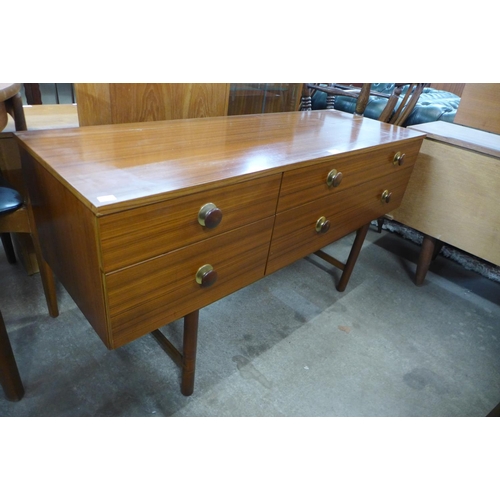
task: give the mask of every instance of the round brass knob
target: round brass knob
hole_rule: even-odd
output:
[[[210,228],[214,228],[218,226],[222,219],[222,212],[215,204],[211,203],[207,203],[200,208],[198,215],[198,220],[199,224],[205,227]]]
[[[396,165],[402,166],[404,164],[405,158],[405,154],[400,152],[397,152],[394,157],[393,160],[393,164]]]
[[[202,287],[208,287],[212,285],[216,282],[218,276],[216,272],[210,264],[206,264],[201,267],[198,270],[195,278],[197,283]]]
[[[387,203],[389,203],[392,195],[392,193],[385,189],[381,196],[381,201]]]
[[[328,173],[327,180],[327,185],[330,187],[336,187],[341,184],[342,178],[342,172],[338,172],[336,171],[338,170],[334,169]]]
[[[317,220],[315,230],[316,228],[316,232],[321,233],[326,233],[330,228],[330,221],[325,218],[327,217],[322,216]]]

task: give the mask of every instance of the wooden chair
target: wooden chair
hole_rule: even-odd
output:
[[[335,84],[316,84],[306,83],[303,87],[301,106],[301,110],[308,110],[312,109],[311,99],[307,99],[316,91],[321,91],[327,93],[327,109],[333,109],[336,96],[343,96],[355,98],[356,102],[355,115],[363,116],[370,97],[371,96],[380,97],[388,100],[378,120],[387,123],[402,126],[413,110],[423,90],[429,84],[425,83],[395,83],[393,90],[391,94],[387,94],[371,90],[371,83],[363,83],[361,87],[349,85]],[[407,85],[407,90],[403,95],[403,90]]]
[[[50,268],[43,258],[30,203],[25,201],[21,195],[0,173],[0,231],[2,243],[9,263],[15,263],[16,259],[11,239],[9,233],[27,233],[31,235],[50,316],[58,317],[58,309],[54,277]],[[7,113],[11,115],[14,119],[16,131],[27,130],[20,92],[21,84],[15,83],[0,83],[0,131],[4,128],[7,122]]]

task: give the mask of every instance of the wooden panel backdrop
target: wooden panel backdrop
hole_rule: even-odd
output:
[[[132,84],[112,83],[78,83],[74,85],[80,126],[104,124],[111,124],[202,117],[219,116],[227,115],[229,95],[229,84],[221,83],[136,83]]]

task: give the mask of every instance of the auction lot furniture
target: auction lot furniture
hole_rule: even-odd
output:
[[[331,260],[344,270],[339,288],[345,288],[370,221],[399,206],[424,136],[418,132],[335,111],[312,111],[163,121],[82,127],[73,129],[16,133],[45,258],[106,346],[111,350],[152,332],[182,369],[181,393],[188,395],[193,392],[199,309],[357,230],[358,236],[346,264]],[[184,316],[184,342],[180,352],[156,329]]]
[[[387,216],[425,234],[417,267],[415,282],[418,286],[423,283],[432,258],[444,242],[500,266],[500,207],[498,194],[500,190],[500,135],[460,125],[443,122],[434,122],[408,127],[427,134],[409,182],[407,190],[400,207]]]

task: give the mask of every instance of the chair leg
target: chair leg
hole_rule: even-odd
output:
[[[7,261],[11,264],[15,264],[16,262],[16,258],[11,238],[10,233],[1,233],[1,239],[7,259]]]
[[[12,401],[20,401],[24,395],[24,388],[19,373],[18,369],[2,316],[0,311],[0,384],[4,391],[7,398]]]

